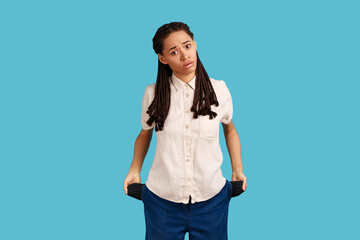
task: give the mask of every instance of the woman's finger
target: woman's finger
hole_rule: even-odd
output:
[[[127,189],[128,183],[127,182],[125,183],[124,184],[124,189],[126,196],[128,193]]]
[[[247,179],[245,178],[243,182],[243,191],[245,191],[247,186]]]

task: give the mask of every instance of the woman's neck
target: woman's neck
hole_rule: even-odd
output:
[[[191,81],[194,78],[195,74],[195,70],[194,72],[187,74],[183,74],[175,73],[174,71],[174,75],[179,79],[185,83],[187,83]]]

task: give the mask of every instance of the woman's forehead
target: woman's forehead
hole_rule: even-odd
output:
[[[167,51],[171,48],[183,43],[187,41],[192,41],[192,38],[184,31],[175,31],[177,32],[173,32],[165,39],[164,40],[164,46],[166,51]]]

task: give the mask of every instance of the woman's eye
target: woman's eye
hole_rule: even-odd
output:
[[[178,51],[175,51],[171,53],[171,55],[175,55],[173,54],[176,52]]]
[[[186,46],[186,47],[189,46],[188,48],[190,48],[191,45],[189,44],[187,45]]]

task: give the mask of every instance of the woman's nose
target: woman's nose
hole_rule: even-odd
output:
[[[183,52],[181,54],[181,59],[184,60],[188,59],[188,54],[187,54]]]
[[[187,52],[181,49],[178,51],[180,52],[181,60],[186,60],[188,58],[188,54],[186,53]]]

